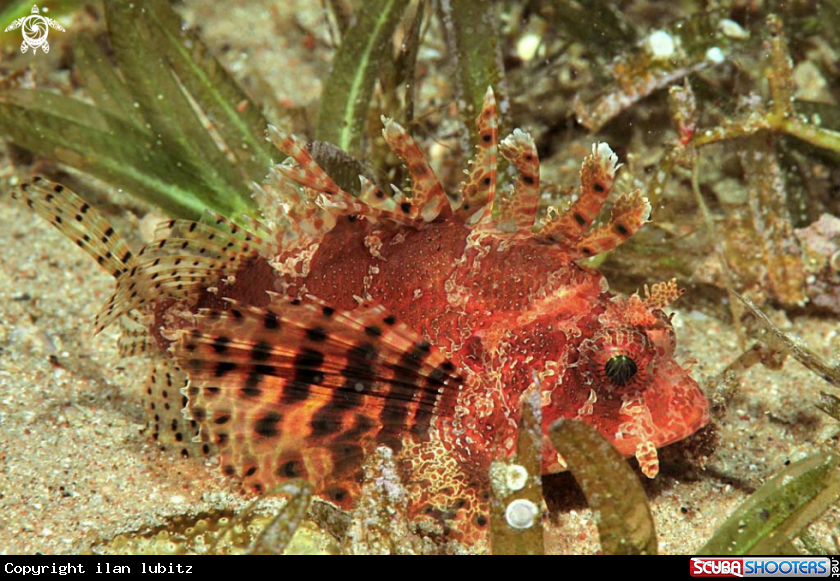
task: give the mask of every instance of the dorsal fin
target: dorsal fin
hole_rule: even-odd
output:
[[[476,121],[476,127],[479,137],[475,155],[472,160],[467,179],[463,185],[462,192],[463,199],[460,206],[456,211],[467,224],[473,224],[481,220],[488,221],[492,213],[496,194],[497,180],[498,140],[498,129],[496,101],[492,88],[488,87],[484,100],[481,112]]]
[[[383,135],[389,147],[406,165],[411,176],[412,194],[411,199],[404,202],[409,210],[406,214],[412,219],[419,218],[426,222],[430,222],[442,215],[448,215],[451,210],[450,202],[437,176],[417,144],[401,125],[390,119],[383,116]]]
[[[582,257],[590,257],[613,249],[625,241],[641,229],[650,216],[651,208],[647,198],[641,194],[640,190],[636,190],[628,194],[622,194],[616,201],[611,210],[611,216],[609,222],[587,233],[574,244],[574,248]]]
[[[315,240],[333,228],[336,216],[347,215],[363,216],[376,223],[386,219],[409,225],[416,225],[420,212],[400,193],[390,196],[374,186],[362,175],[362,194],[357,198],[340,188],[318,164],[293,135],[287,135],[274,126],[269,126],[268,135],[278,149],[289,156],[297,165],[285,163],[274,165],[270,170],[269,177],[277,181],[277,176],[281,176],[301,190],[299,196],[293,196],[291,211],[298,215],[297,222],[311,223]]]
[[[577,200],[560,216],[555,220],[545,223],[536,236],[547,241],[572,243],[582,238],[588,229],[596,219],[611,190],[619,164],[617,157],[606,143],[593,144],[592,154],[586,157],[580,169],[581,193]]]
[[[506,231],[530,229],[535,225],[538,208],[540,189],[540,165],[535,143],[532,137],[528,133],[516,128],[513,133],[500,142],[500,150],[503,156],[517,168],[518,174],[513,191],[507,199],[499,198],[500,212],[500,219],[499,228]]]
[[[592,154],[585,159],[580,171],[581,191],[579,198],[557,219],[545,223],[534,236],[547,242],[564,244],[573,250],[575,257],[587,258],[615,248],[639,230],[649,218],[651,208],[647,199],[638,191],[620,196],[613,207],[610,221],[602,227],[589,231],[599,214],[612,188],[619,165],[617,156],[606,143],[595,143],[592,148]]]

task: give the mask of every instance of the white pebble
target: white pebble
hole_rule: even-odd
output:
[[[647,39],[647,45],[653,57],[657,59],[664,59],[671,58],[674,54],[676,50],[674,39],[670,34],[662,30],[656,30]]]
[[[719,47],[713,47],[708,49],[705,55],[706,60],[714,64],[718,64],[722,63],[725,59],[724,53]]]
[[[507,522],[511,527],[518,529],[527,529],[532,527],[539,512],[537,506],[532,502],[526,499],[516,499],[509,504],[505,514]]]

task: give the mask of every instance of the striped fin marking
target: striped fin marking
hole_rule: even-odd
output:
[[[471,224],[483,219],[488,219],[492,211],[496,193],[497,180],[498,138],[497,108],[494,94],[492,88],[488,87],[480,114],[476,121],[476,126],[479,136],[476,153],[471,162],[471,168],[462,189],[463,199],[458,211],[464,221]]]
[[[540,165],[535,143],[529,134],[516,128],[513,133],[500,142],[500,150],[502,155],[516,167],[518,174],[512,194],[506,199],[499,198],[500,212],[500,228],[505,229],[503,224],[510,223],[513,230],[530,229],[535,225],[538,207],[540,189]]]
[[[383,117],[383,135],[388,145],[392,150],[407,166],[412,181],[412,196],[410,200],[404,200],[399,209],[412,219],[419,218],[426,222],[432,222],[443,213],[447,215],[450,208],[450,202],[436,174],[429,164],[424,154],[414,140],[400,124],[388,118]]]
[[[127,244],[114,230],[109,221],[82,198],[67,187],[36,176],[30,183],[23,183],[12,194],[13,198],[22,201],[57,228],[92,257],[107,271],[117,279],[127,272],[132,261],[133,254]]]
[[[190,377],[188,414],[201,424],[201,440],[219,445],[223,474],[240,478],[247,486],[259,492],[288,478],[303,477],[315,482],[318,492],[341,507],[349,507],[357,494],[365,451],[382,444],[400,451],[405,437],[426,441],[434,416],[452,415],[461,380],[454,365],[437,350],[377,306],[361,306],[353,311],[338,311],[313,299],[304,304],[274,295],[266,308],[249,307],[232,301],[229,310],[200,310],[194,330],[184,332],[173,348],[176,359]]]

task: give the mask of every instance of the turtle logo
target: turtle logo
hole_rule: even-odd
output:
[[[66,30],[56,21],[40,14],[37,5],[33,5],[30,15],[13,21],[5,30],[7,32],[22,27],[22,32],[24,41],[21,46],[21,52],[25,54],[30,46],[33,50],[34,55],[39,47],[43,49],[44,53],[49,53],[49,45],[47,41],[48,31],[48,26],[60,31]]]

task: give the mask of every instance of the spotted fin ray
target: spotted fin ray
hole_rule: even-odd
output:
[[[639,230],[649,220],[651,209],[648,200],[637,190],[629,194],[622,194],[613,206],[609,222],[598,228],[590,230],[607,198],[615,180],[616,172],[620,166],[617,156],[606,143],[597,143],[592,146],[592,154],[585,159],[580,171],[581,191],[579,198],[557,219],[545,222],[535,236],[549,243],[560,243],[569,246],[578,257],[587,258],[611,250],[621,244]]]
[[[516,128],[513,133],[500,142],[500,151],[505,159],[512,163],[518,171],[517,179],[512,192],[506,197],[500,197],[499,202],[501,219],[498,227],[503,231],[528,230],[534,226],[537,216],[540,188],[540,170],[538,153],[533,139],[528,133]]]
[[[342,507],[349,508],[359,489],[365,452],[381,444],[400,451],[405,437],[412,436],[417,441],[427,440],[436,416],[452,416],[461,381],[454,366],[438,350],[377,306],[363,305],[352,311],[335,310],[311,297],[304,303],[273,294],[269,305],[263,309],[231,301],[228,310],[199,310],[195,328],[183,332],[172,348],[176,361],[190,376],[188,415],[202,425],[200,441],[218,445],[223,473],[237,477],[249,488],[258,492],[289,478],[304,477],[316,483],[316,491]]]
[[[209,223],[180,220],[169,220],[161,223],[156,232],[156,240],[143,248],[138,254],[134,264],[128,274],[129,280],[118,288],[116,293],[103,309],[106,316],[124,303],[136,308],[140,306],[140,297],[152,296],[159,300],[165,297],[174,300],[184,300],[201,294],[207,286],[209,281],[216,281],[233,274],[246,262],[255,260],[265,251],[266,243],[263,238],[238,226],[223,216],[208,212],[206,217]]]
[[[121,290],[126,284],[130,284],[136,269],[137,258],[122,237],[117,234],[107,219],[82,198],[64,186],[37,176],[31,181],[23,183],[12,193],[12,197],[22,201],[68,237],[78,246],[97,261],[99,265],[117,280],[117,289],[97,316],[97,332],[126,315],[131,319],[120,325],[129,330],[129,337],[120,347],[122,353],[134,355],[146,349],[148,333],[136,324],[139,315],[130,312],[134,306],[119,299]]]
[[[120,355],[125,357],[143,354],[155,349],[146,324],[139,310],[127,308],[119,298],[121,289],[129,288],[132,278],[142,267],[142,251],[135,255],[124,240],[114,230],[106,218],[70,189],[36,176],[31,182],[22,184],[12,195],[15,199],[21,200],[61,231],[92,257],[117,280],[117,290],[106,306],[119,315],[118,320],[122,332],[118,342]],[[179,450],[182,456],[205,456],[215,452],[213,444],[195,442],[199,431],[196,422],[186,419],[183,413],[187,397],[181,392],[187,385],[186,376],[171,359],[156,357],[140,398],[148,419],[148,430],[153,439],[164,449],[170,448]]]
[[[468,176],[462,187],[462,202],[457,211],[467,224],[473,224],[479,221],[490,221],[495,201],[497,182],[498,137],[497,106],[493,89],[488,87],[484,99],[482,109],[476,121],[476,128],[479,136],[479,140],[474,157],[470,162],[471,166]]]
[[[156,240],[135,254],[103,215],[70,189],[36,176],[31,182],[23,183],[12,194],[13,198],[20,200],[47,220],[91,256],[116,279],[115,291],[97,315],[95,321],[97,333],[118,320],[124,333],[119,346],[122,355],[141,355],[149,346],[148,324],[143,320],[146,306],[168,298],[179,301],[201,292],[208,282],[234,273],[244,262],[266,253],[267,243],[262,237],[240,227],[221,215],[208,213],[208,223],[170,219],[159,226]],[[264,227],[255,222],[250,230],[260,232]]]
[[[441,183],[421,150],[414,140],[402,126],[393,120],[383,116],[383,136],[391,149],[406,165],[411,176],[412,190],[411,199],[401,201],[406,206],[400,209],[414,219],[420,217],[423,221],[428,222],[447,217],[451,209],[450,202]],[[453,198],[453,203],[458,202],[458,198]]]
[[[121,357],[130,357],[143,354],[153,348],[152,342],[153,340],[148,331],[148,325],[144,323],[143,318],[137,311],[131,311],[119,319],[119,324],[121,332],[117,342],[119,353]]]
[[[12,193],[12,197],[23,202],[57,228],[93,258],[117,280],[126,273],[135,258],[126,242],[115,232],[106,218],[83,199],[64,186],[37,176],[32,181],[23,183]]]
[[[198,441],[199,427],[196,421],[186,417],[184,413],[187,402],[185,391],[188,384],[186,375],[173,360],[160,358],[152,363],[151,370],[142,395],[142,403],[149,419],[148,426],[149,435],[164,450],[172,450],[184,457],[208,456],[217,453],[214,444]]]

